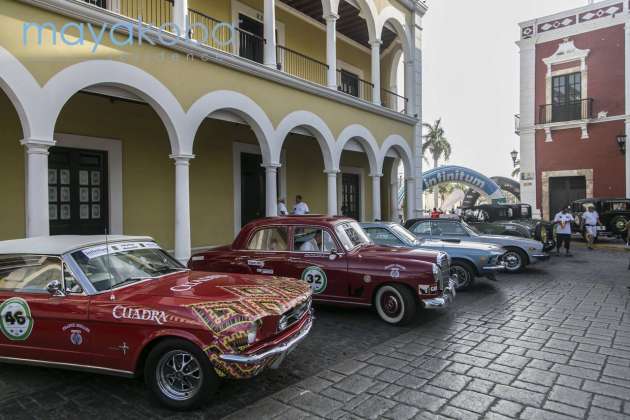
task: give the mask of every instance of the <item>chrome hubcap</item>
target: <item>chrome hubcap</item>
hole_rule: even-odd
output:
[[[505,256],[504,260],[506,263],[508,268],[511,269],[518,268],[521,264],[520,260],[520,256],[514,253],[509,253]]]
[[[455,266],[451,268],[451,274],[455,279],[457,283],[457,288],[468,285],[469,280],[469,276],[467,271],[463,268],[458,266]]]
[[[173,350],[163,355],[158,364],[156,373],[158,385],[162,393],[172,400],[183,401],[187,400],[195,396],[200,389],[203,378],[200,364],[194,356],[188,352],[183,350]]]
[[[391,317],[395,317],[399,314],[401,309],[401,305],[397,297],[390,293],[385,293],[381,299],[381,306],[383,310],[387,315]]]

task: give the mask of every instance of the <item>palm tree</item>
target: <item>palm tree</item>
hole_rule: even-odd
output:
[[[423,123],[423,127],[427,129],[427,133],[423,135],[424,142],[422,147],[423,157],[426,161],[425,153],[426,155],[427,150],[433,159],[434,167],[435,169],[437,167],[440,159],[449,160],[452,150],[449,142],[444,135],[444,130],[441,124],[441,117],[435,121],[434,124]],[[438,189],[434,189],[434,202],[438,203]]]

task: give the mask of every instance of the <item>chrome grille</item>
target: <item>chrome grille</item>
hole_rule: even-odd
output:
[[[298,305],[286,312],[282,316],[278,322],[278,331],[280,332],[285,330],[300,320],[306,312],[310,310],[311,304],[312,299],[310,297],[308,300]]]
[[[445,253],[439,253],[437,260],[438,267],[440,268],[440,273],[438,282],[438,286],[439,290],[443,291],[446,285],[448,284],[450,276],[450,257]]]

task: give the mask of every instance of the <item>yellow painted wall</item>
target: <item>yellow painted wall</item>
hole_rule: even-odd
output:
[[[24,149],[19,142],[23,137],[21,125],[16,111],[9,99],[4,93],[0,90],[0,180],[0,197],[2,197],[0,208],[0,239],[12,239],[24,237],[25,233],[25,181],[24,177],[25,171],[25,156]]]
[[[0,44],[21,61],[41,85],[58,72],[72,64],[92,59],[104,59],[123,60],[144,70],[156,77],[172,91],[186,110],[201,96],[211,91],[228,88],[242,93],[250,97],[262,107],[276,126],[287,114],[300,109],[310,111],[321,117],[328,125],[336,137],[348,124],[359,123],[367,127],[380,143],[388,136],[395,133],[411,141],[413,133],[412,125],[306,93],[214,64],[197,60],[188,63],[185,56],[176,53],[180,60],[164,62],[164,48],[144,45],[140,47],[135,46],[116,47],[108,40],[92,54],[93,44],[87,41],[84,46],[50,45],[50,33],[45,34],[49,44],[39,47],[34,41],[25,47],[22,42],[22,28],[25,17],[34,22],[54,22],[60,29],[68,20],[60,16],[49,13],[41,9],[11,0],[0,0],[0,9],[4,12],[0,17],[0,25],[3,29],[3,35],[0,39]]]

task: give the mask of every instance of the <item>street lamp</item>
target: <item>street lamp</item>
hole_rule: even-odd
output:
[[[518,155],[518,151],[514,150],[510,153],[513,163],[514,167],[516,167],[517,163]]]
[[[622,154],[625,154],[626,148],[626,141],[627,137],[625,134],[621,134],[616,137],[617,143]]]

